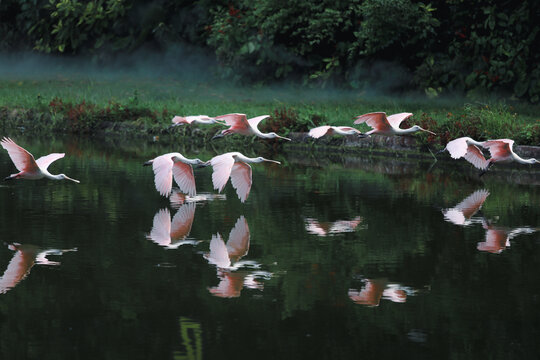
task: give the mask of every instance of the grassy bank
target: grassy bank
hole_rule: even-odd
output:
[[[465,135],[481,140],[492,138],[511,138],[521,145],[540,145],[540,116],[539,107],[493,102],[470,102],[462,100],[430,99],[423,97],[382,97],[358,92],[326,91],[296,88],[229,88],[208,84],[162,79],[135,80],[128,77],[119,77],[103,80],[94,80],[81,75],[68,78],[54,76],[47,80],[19,79],[0,80],[0,122],[6,135],[11,128],[33,132],[61,132],[85,134],[106,133],[125,134],[129,133],[159,135],[173,133],[179,136],[190,135],[192,131],[203,132],[202,138],[208,140],[220,127],[192,129],[170,129],[171,120],[174,115],[194,115],[199,114],[216,115],[233,112],[242,112],[251,117],[268,113],[273,117],[262,124],[262,130],[286,134],[292,131],[305,131],[312,127],[323,124],[340,125],[351,125],[355,116],[372,111],[384,111],[388,113],[409,112],[415,113],[408,125],[417,124],[436,132],[438,136],[416,135],[424,142],[435,146],[444,144],[450,139]],[[367,125],[359,125],[359,129],[368,131]]]

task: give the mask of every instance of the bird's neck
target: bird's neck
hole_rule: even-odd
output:
[[[409,134],[414,133],[420,131],[420,129],[413,127],[407,129],[395,128],[396,135],[397,134]]]
[[[533,164],[537,162],[536,158],[524,159],[515,154],[514,155],[514,160],[519,163],[524,164]]]

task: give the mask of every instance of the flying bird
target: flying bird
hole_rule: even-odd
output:
[[[241,202],[245,202],[249,194],[252,183],[252,171],[251,167],[248,163],[272,162],[279,164],[281,163],[278,161],[266,159],[262,157],[253,158],[249,158],[238,152],[231,152],[213,157],[210,162],[213,168],[212,180],[214,189],[216,189],[220,192],[223,190],[230,176],[232,185],[236,190],[238,196]]]
[[[354,124],[358,124],[365,123],[373,129],[365,133],[365,135],[369,135],[374,134],[390,136],[395,135],[402,135],[414,133],[420,131],[427,132],[435,136],[436,134],[417,125],[415,125],[407,129],[402,129],[399,127],[402,122],[412,116],[412,113],[400,113],[391,115],[387,117],[385,112],[372,112],[374,113],[369,113],[358,116],[354,122]]]
[[[174,116],[172,120],[173,126],[189,125],[194,124],[214,124],[216,123],[224,125],[224,123],[206,115],[200,115],[196,116],[184,116],[186,117],[178,116]]]
[[[310,129],[308,134],[309,136],[317,139],[325,135],[335,135],[333,134],[342,135],[352,135],[356,134],[360,137],[368,137],[359,130],[352,127],[342,126],[332,126],[324,125]]]
[[[195,159],[189,159],[178,153],[169,153],[157,157],[142,164],[146,166],[152,165],[155,176],[154,180],[157,191],[163,196],[167,197],[171,194],[172,188],[172,182],[173,176],[181,191],[193,197],[196,193],[195,179],[192,165],[202,166],[206,166],[208,162],[204,162],[197,158]]]
[[[191,230],[194,218],[195,210],[196,206],[195,203],[187,203],[182,205],[171,221],[171,216],[168,209],[166,208],[160,210],[154,215],[152,231],[147,236],[148,239],[168,249],[175,249],[183,245],[196,245],[199,241],[190,240],[186,240]]]
[[[474,192],[454,207],[452,208],[442,210],[445,220],[452,223],[456,225],[465,226],[469,225],[473,222],[472,218],[481,208],[483,204],[487,198],[490,194],[488,190],[484,189],[481,189]]]
[[[245,114],[235,113],[214,117],[217,120],[224,120],[226,125],[230,127],[215,135],[212,139],[220,138],[232,134],[239,134],[249,136],[254,135],[261,138],[269,139],[278,138],[290,141],[291,139],[278,135],[274,132],[266,133],[262,133],[258,128],[258,124],[263,120],[270,117],[270,115],[264,115],[249,119],[248,120]]]
[[[487,168],[489,163],[484,156],[482,152],[479,147],[484,147],[484,142],[479,142],[469,137],[461,137],[451,141],[447,143],[446,147],[442,150],[440,152],[447,150],[452,158],[455,159],[463,158],[469,162],[478,169],[483,170]]]
[[[498,139],[496,140],[488,140],[482,143],[483,147],[489,150],[491,158],[487,160],[488,164],[486,168],[480,174],[481,177],[484,174],[490,169],[493,164],[498,163],[502,163],[517,162],[521,164],[532,164],[539,163],[538,159],[532,158],[528,159],[524,159],[519,156],[513,151],[513,147],[514,141],[510,139]]]
[[[4,137],[0,142],[3,148],[8,151],[9,156],[20,173],[12,174],[3,180],[21,179],[38,180],[36,179],[46,178],[56,180],[69,180],[78,183],[81,181],[70,178],[64,174],[52,175],[47,169],[51,163],[65,156],[65,153],[53,153],[41,157],[36,160],[34,159],[33,155],[9,138]]]

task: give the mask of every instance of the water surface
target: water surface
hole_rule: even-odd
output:
[[[206,160],[217,153],[135,140],[127,142],[71,139],[42,139],[19,136],[15,140],[37,156],[65,150],[67,156],[50,166],[50,171],[81,179],[81,184],[46,181],[2,182],[0,189],[0,357],[7,359],[233,359],[254,358],[272,359],[427,358],[535,358],[540,351],[540,271],[540,190],[537,172],[510,170],[486,175],[481,181],[469,167],[445,162],[436,163],[367,157],[348,159],[301,154],[264,154],[282,162],[282,166],[253,164],[253,187],[246,203],[241,203],[229,183],[221,195],[212,189],[210,167],[195,170],[198,194],[194,199],[175,192],[168,200],[155,191],[151,169],[140,164],[158,154],[180,150],[187,156]],[[16,172],[6,153],[0,153],[0,175]]]

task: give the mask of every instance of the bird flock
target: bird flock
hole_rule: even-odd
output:
[[[182,192],[190,196],[196,196],[196,187],[193,167],[213,166],[212,181],[214,189],[220,192],[224,189],[229,179],[241,202],[246,202],[252,186],[252,170],[249,164],[267,162],[279,164],[281,162],[261,157],[250,158],[239,152],[229,152],[218,155],[207,161],[187,158],[178,152],[173,152],[158,156],[142,165],[152,165],[156,190],[163,196],[168,197],[172,194],[173,178]],[[513,151],[514,141],[509,139],[499,139],[480,142],[468,137],[460,137],[449,142],[440,152],[448,151],[453,160],[463,158],[481,171],[480,176],[484,175],[495,163],[517,162],[523,164],[533,164],[540,163],[536,158],[523,159]],[[412,134],[421,131],[436,135],[432,132],[417,125],[404,129],[400,127],[401,123],[412,116],[412,113],[399,113],[387,116],[385,112],[374,112],[357,116],[353,124],[366,124],[372,129],[364,133],[353,127],[324,125],[310,129],[308,136],[317,139],[326,135],[356,135],[363,138],[379,135],[388,136]],[[174,116],[172,120],[173,126],[220,124],[228,127],[218,133],[211,139],[216,139],[235,134],[254,136],[265,139],[279,139],[287,141],[292,140],[274,132],[262,133],[257,126],[270,115],[263,115],[248,119],[245,114],[232,113],[213,117],[205,115],[189,116]],[[44,178],[55,180],[68,180],[78,183],[80,182],[63,174],[53,175],[47,169],[51,163],[64,157],[65,153],[54,153],[35,159],[32,154],[18,145],[10,138],[4,137],[0,143],[7,152],[19,172],[6,177],[5,180],[22,179],[34,180]],[[480,148],[489,150],[491,157],[487,160]]]

